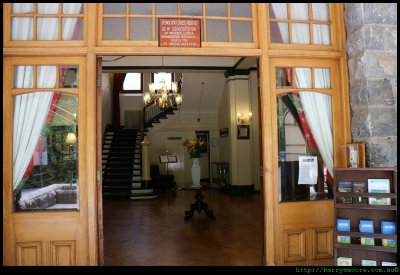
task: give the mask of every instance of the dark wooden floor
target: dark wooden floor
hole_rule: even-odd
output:
[[[187,222],[184,219],[184,214],[194,200],[196,192],[190,191],[178,190],[176,199],[169,194],[164,194],[159,198],[154,200],[125,202],[115,201],[105,201],[103,207],[105,265],[120,266],[217,266],[254,266],[261,265],[262,237],[262,217],[260,201],[260,195],[231,196],[219,190],[203,191],[205,201],[217,216],[215,221],[208,219],[203,211],[200,213],[196,212],[191,220]]]

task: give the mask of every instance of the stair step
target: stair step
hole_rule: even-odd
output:
[[[150,189],[131,189],[131,194],[137,195],[142,194],[152,194],[154,193],[154,189],[152,188],[148,188]]]
[[[136,200],[151,199],[157,198],[159,195],[160,194],[155,194],[153,195],[149,195],[133,196],[131,194],[130,199],[132,200]]]

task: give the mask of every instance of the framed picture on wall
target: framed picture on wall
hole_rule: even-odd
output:
[[[201,153],[208,153],[209,136],[209,132],[207,131],[196,131],[196,137],[199,141],[200,139],[204,141],[206,145],[202,150]]]
[[[250,133],[250,125],[238,125],[237,127],[238,131],[238,135],[237,138],[240,139],[249,139]]]
[[[222,128],[224,129],[220,129],[220,137],[225,137],[229,136],[229,129],[227,128]]]

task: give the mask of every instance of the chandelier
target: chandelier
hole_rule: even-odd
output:
[[[154,103],[158,104],[158,107],[162,110],[166,110],[170,107],[177,109],[181,106],[182,100],[181,88],[182,82],[182,76],[179,83],[175,82],[171,82],[171,86],[167,85],[166,77],[170,76],[166,73],[158,73],[162,75],[161,76],[159,82],[149,83],[149,91],[144,93],[143,96],[144,105],[148,106]],[[162,56],[162,68],[164,68],[164,61]]]

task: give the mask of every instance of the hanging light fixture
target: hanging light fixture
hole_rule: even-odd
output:
[[[165,110],[171,107],[177,109],[181,106],[182,100],[181,88],[182,82],[182,76],[179,83],[175,82],[171,82],[171,86],[168,87],[166,79],[169,75],[166,73],[160,73],[160,80],[157,82],[149,83],[149,91],[144,93],[143,98],[145,106],[149,106],[155,102],[161,110]],[[164,60],[162,55],[162,69],[164,69]]]

